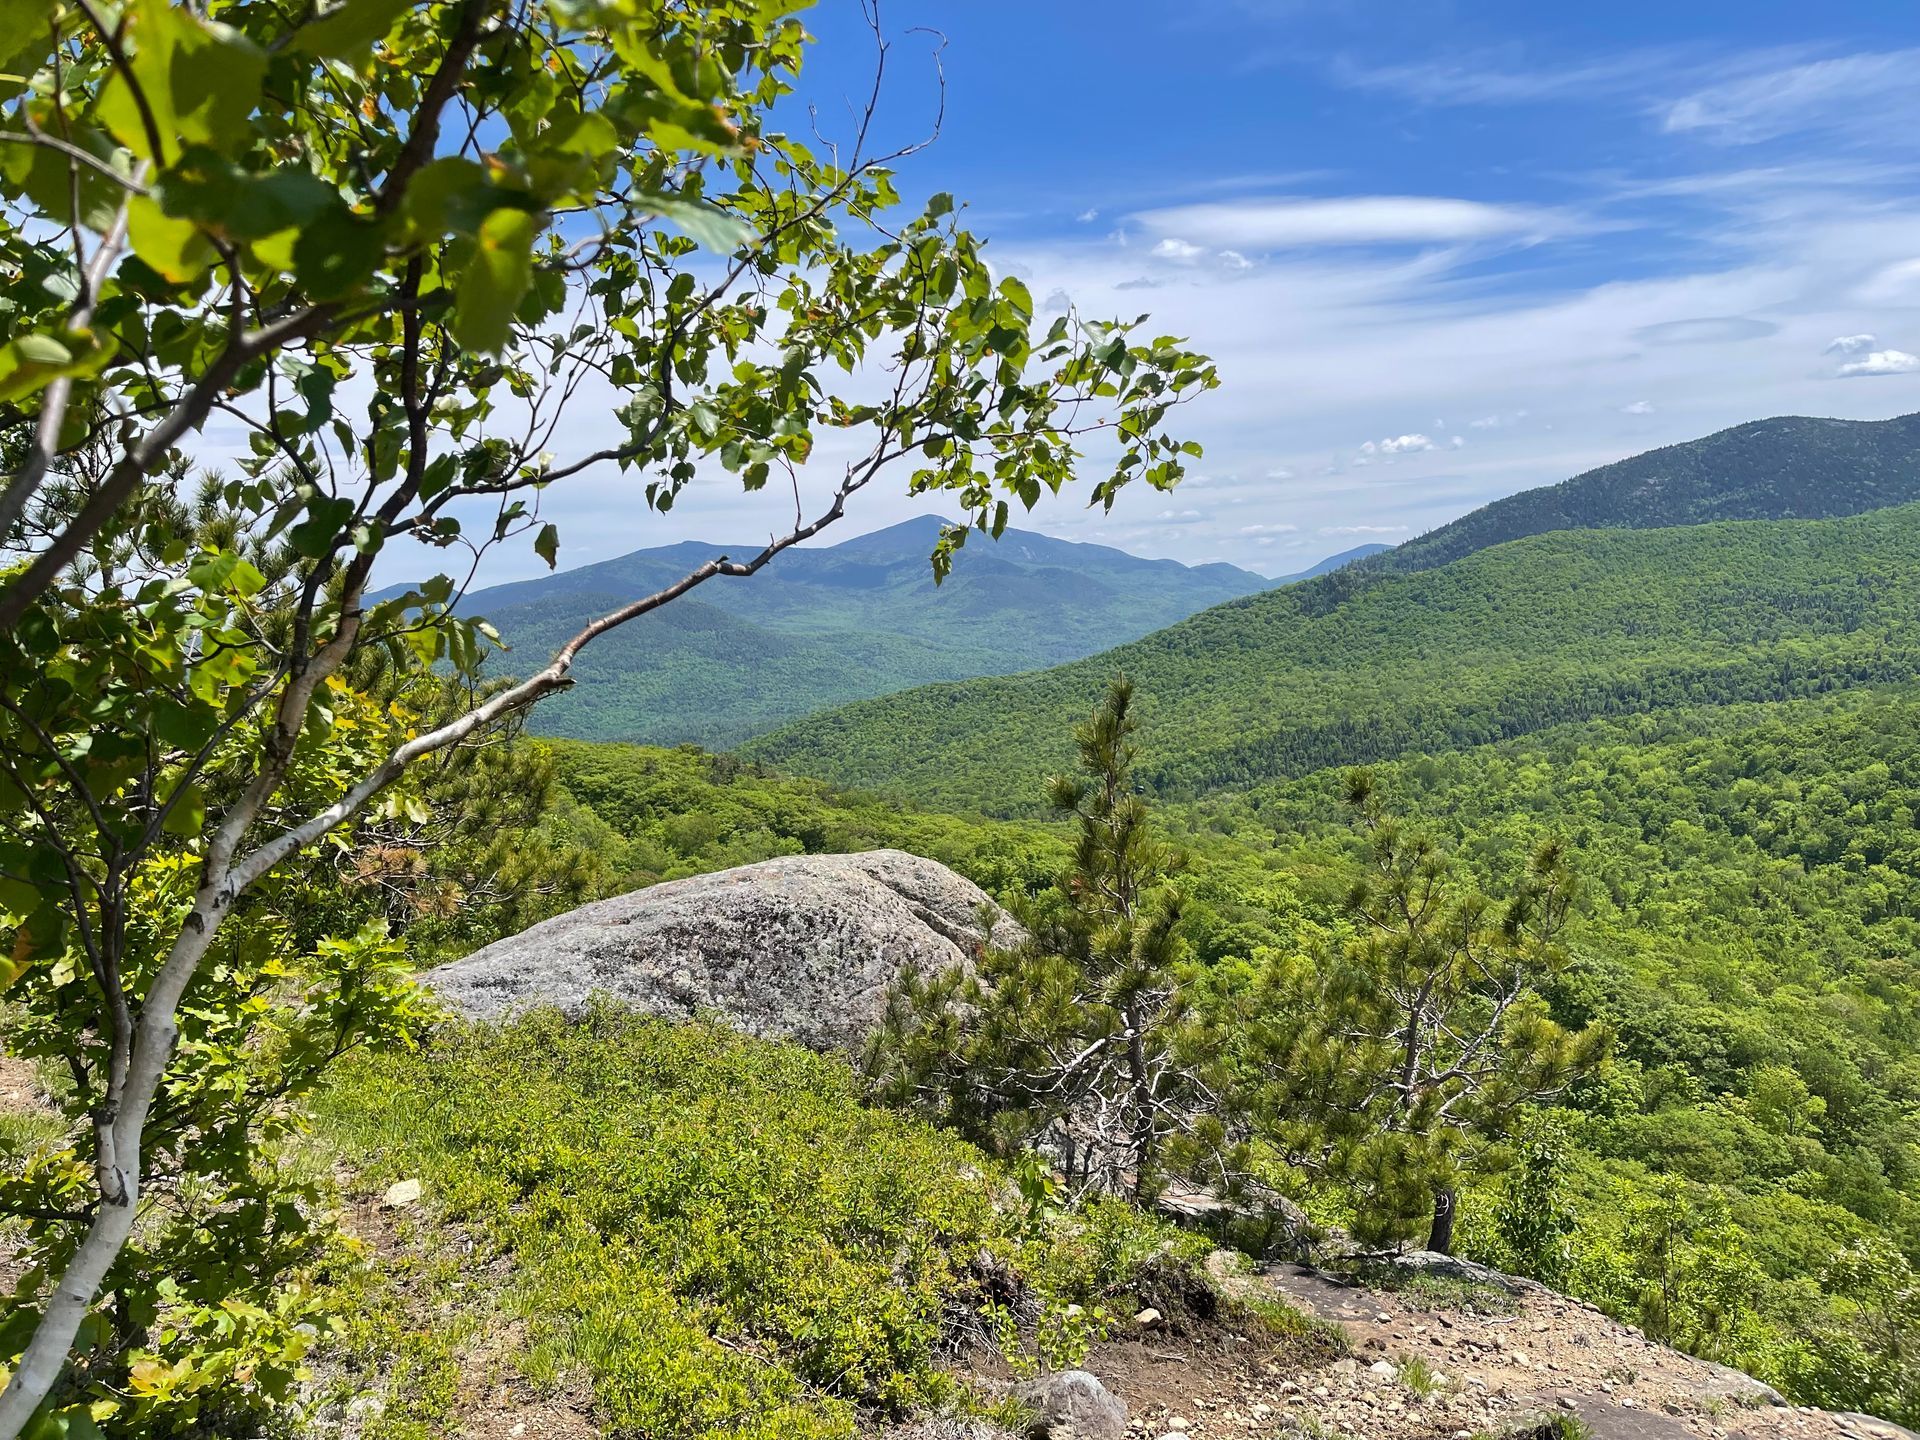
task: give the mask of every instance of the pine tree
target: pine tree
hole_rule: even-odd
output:
[[[1135,787],[1136,729],[1133,686],[1124,676],[1114,679],[1099,709],[1075,731],[1082,773],[1049,780],[1048,800],[1058,814],[1072,817],[1076,833],[1071,861],[1050,890],[1016,908],[1028,935],[1019,945],[985,951],[970,975],[955,972],[926,981],[903,975],[871,1055],[877,1085],[888,1098],[930,1109],[948,1123],[1003,1150],[1038,1145],[1053,1152],[1072,1184],[1147,1193],[1157,1181],[1166,1137],[1192,1117],[1197,1097],[1182,985],[1181,895],[1171,881],[1182,860],[1153,834],[1147,805]]]
[[[1571,910],[1574,880],[1566,848],[1554,839],[1542,843],[1503,905],[1456,879],[1446,856],[1429,837],[1408,830],[1387,814],[1368,771],[1350,775],[1346,795],[1364,841],[1365,869],[1346,900],[1354,934],[1313,964],[1296,957],[1269,963],[1238,1027],[1240,1169],[1255,1155],[1344,1185],[1352,1194],[1358,1238],[1403,1241],[1425,1224],[1427,1249],[1451,1252],[1462,1159],[1490,1158],[1523,1106],[1552,1100],[1603,1056],[1612,1038],[1602,1026],[1571,1033],[1553,1021],[1533,986],[1567,962],[1558,940]]]

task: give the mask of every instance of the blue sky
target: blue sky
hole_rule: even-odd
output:
[[[1146,311],[1218,358],[1227,384],[1181,417],[1208,455],[1176,495],[1129,494],[1111,517],[1058,501],[1018,524],[1192,562],[1220,559],[1277,574],[1364,540],[1399,541],[1495,497],[1745,420],[1788,412],[1878,419],[1920,407],[1920,7],[1904,3],[1419,3],[1379,0],[1107,0],[887,0],[881,17],[894,40],[882,126],[893,141],[920,134],[937,94],[928,26],[945,32],[946,121],[938,143],[902,168],[909,192],[954,191],[997,264],[1026,278],[1037,295],[1095,316]],[[569,499],[553,494],[569,565],[687,536],[726,540],[766,529],[717,479],[663,520],[640,511],[612,482]],[[807,21],[818,36],[807,91],[831,130],[871,79],[872,42],[853,0],[824,0]],[[913,513],[903,496],[866,494],[841,536]]]

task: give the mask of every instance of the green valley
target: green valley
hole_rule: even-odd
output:
[[[727,747],[819,709],[932,681],[964,679],[1061,663],[1146,634],[1211,605],[1279,583],[1225,564],[1190,567],[1018,530],[972,537],[948,581],[936,587],[927,562],[942,523],[932,518],[907,522],[825,548],[790,550],[747,584],[723,580],[612,635],[580,663],[572,690],[540,710],[535,724],[543,734]],[[461,610],[492,621],[512,649],[493,663],[504,674],[540,664],[587,619],[629,595],[658,589],[725,547],[682,543],[468,595]]]

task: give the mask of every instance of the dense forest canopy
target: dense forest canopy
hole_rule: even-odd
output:
[[[1555,1282],[1644,1324],[1635,1207],[1686,1205],[1698,1244],[1734,1255],[1719,1300],[1667,1318],[1669,1337],[1758,1372],[1803,1396],[1904,1414],[1899,1370],[1857,1355],[1848,1327],[1856,1306],[1834,1271],[1860,1245],[1920,1252],[1920,966],[1920,855],[1911,834],[1920,799],[1920,694],[1898,687],[1788,701],[1691,706],[1548,728],[1528,737],[1376,765],[1378,786],[1489,884],[1517,874],[1544,836],[1561,836],[1584,884],[1565,942],[1571,961],[1541,991],[1562,1024],[1606,1026],[1615,1036],[1612,1058],[1567,1095],[1556,1192],[1571,1218]],[[568,743],[555,751],[560,783],[579,805],[565,822],[629,869],[618,884],[804,850],[899,845],[944,859],[1009,901],[1040,890],[1065,859],[1069,836],[1055,825],[929,814],[877,796],[838,791],[696,752]],[[1187,851],[1184,930],[1203,973],[1201,1006],[1236,1007],[1275,958],[1309,956],[1351,928],[1343,906],[1362,854],[1341,802],[1345,770],[1333,768],[1231,794],[1159,806],[1166,832]],[[1459,1224],[1468,1253],[1522,1267],[1497,1224],[1503,1181],[1469,1183]]]
[[[1067,761],[1064,736],[1116,668],[1136,678],[1143,698],[1144,781],[1165,797],[1191,796],[1337,765],[1492,742],[1580,719],[1709,703],[1783,699],[1908,677],[1920,655],[1914,592],[1920,581],[1920,509],[1900,507],[1836,520],[1735,522],[1652,530],[1561,531],[1496,546],[1439,569],[1400,576],[1356,568],[1217,607],[1134,644],[1055,670],[915,690],[817,715],[745,747],[747,754],[844,783],[893,789],[927,802],[1010,812],[1032,808],[1041,778]]]

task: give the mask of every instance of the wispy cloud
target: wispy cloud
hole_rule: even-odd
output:
[[[1751,144],[1799,132],[1845,130],[1865,126],[1890,138],[1894,130],[1905,129],[1889,112],[1912,115],[1916,107],[1913,78],[1920,48],[1878,52],[1864,52],[1773,68],[1708,85],[1671,103],[1663,112],[1663,128],[1669,132],[1687,132],[1726,144]]]
[[[1495,240],[1539,239],[1584,228],[1575,217],[1551,210],[1521,205],[1501,205],[1448,197],[1372,195],[1321,199],[1256,197],[1143,211],[1132,218],[1148,232],[1164,236],[1155,252],[1186,260],[1185,250],[1196,244],[1253,252],[1330,247],[1449,244]]]
[[[1895,144],[1903,129],[1891,116],[1920,114],[1920,98],[1912,82],[1920,48],[1833,54],[1805,44],[1716,53],[1685,47],[1639,47],[1611,54],[1560,61],[1513,47],[1464,51],[1407,61],[1366,63],[1345,55],[1327,65],[1329,78],[1344,88],[1393,95],[1426,106],[1517,106],[1573,102],[1605,102],[1640,112],[1661,132],[1724,145],[1751,145],[1796,134],[1849,132]]]
[[[1510,48],[1478,51],[1406,63],[1366,64],[1345,56],[1336,59],[1329,69],[1334,81],[1351,89],[1391,93],[1430,105],[1511,105],[1633,94],[1644,88],[1650,75],[1671,73],[1682,58],[1675,51],[1643,49],[1571,64],[1539,63]]]

